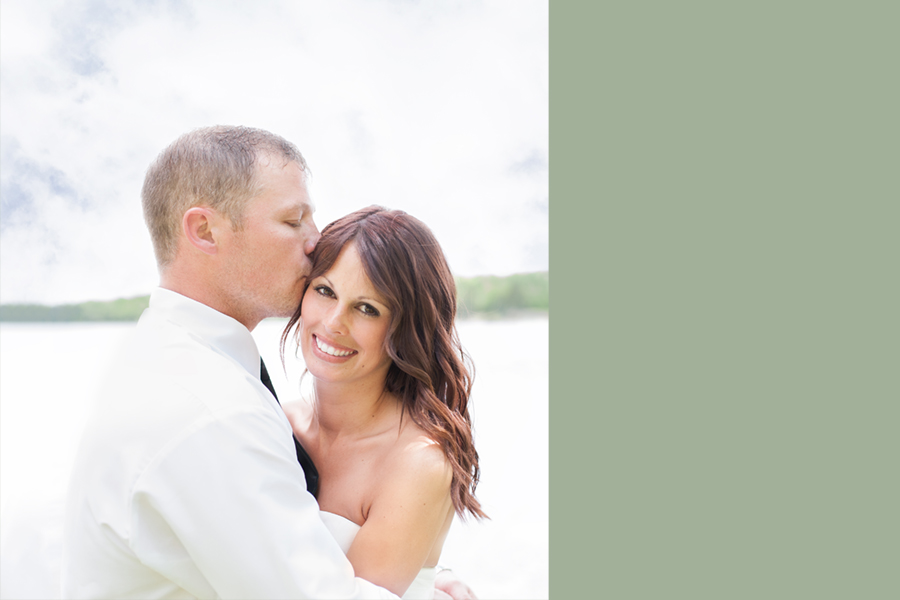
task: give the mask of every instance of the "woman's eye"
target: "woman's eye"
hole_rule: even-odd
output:
[[[322,285],[314,287],[316,292],[320,295],[328,297],[333,297],[334,295],[333,291],[329,287]]]
[[[379,311],[372,306],[368,304],[364,304],[360,306],[360,310],[365,314],[371,316],[378,316],[380,315]]]

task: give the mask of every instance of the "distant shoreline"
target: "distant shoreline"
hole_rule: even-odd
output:
[[[456,318],[465,319],[499,319],[520,318],[549,313],[549,272],[542,272],[517,274],[506,276],[482,276],[456,279],[459,309]],[[0,304],[0,322],[123,322],[136,321],[149,304],[149,295],[106,301],[96,301],[52,306],[37,304]]]

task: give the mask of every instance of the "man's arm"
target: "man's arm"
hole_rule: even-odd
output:
[[[135,486],[133,548],[143,562],[164,575],[180,572],[173,560],[182,550],[160,551],[156,530],[163,522],[183,548],[185,559],[192,561],[221,598],[397,598],[386,590],[354,576],[352,567],[321,520],[317,503],[306,491],[304,475],[296,460],[289,431],[264,409],[238,409],[232,414],[216,417],[182,437],[145,471]],[[191,582],[182,582],[173,576],[172,580],[187,588]]]

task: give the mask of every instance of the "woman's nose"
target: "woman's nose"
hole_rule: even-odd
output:
[[[345,316],[343,309],[339,306],[335,306],[326,314],[325,324],[329,331],[336,333],[344,334],[346,333],[344,320]]]

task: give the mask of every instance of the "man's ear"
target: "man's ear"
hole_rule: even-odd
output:
[[[182,223],[183,231],[187,240],[190,245],[207,254],[216,254],[218,250],[217,241],[215,233],[216,229],[214,225],[218,216],[213,210],[207,207],[196,206],[189,209],[184,213]]]

